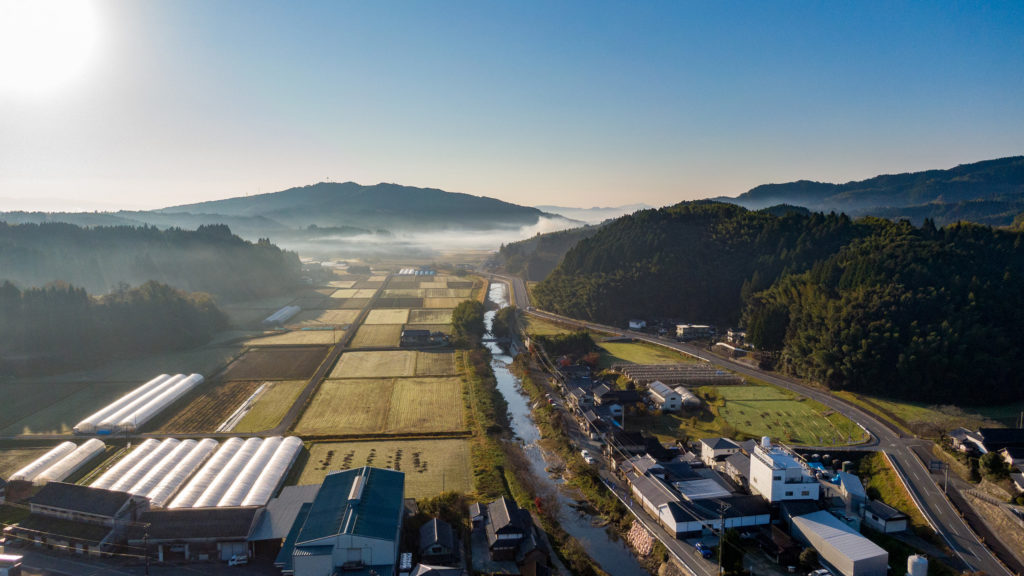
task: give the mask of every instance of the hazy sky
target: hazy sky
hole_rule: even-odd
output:
[[[639,202],[660,205],[712,195],[736,195],[760,183],[808,179],[839,182],[886,173],[926,169],[1024,153],[1024,3],[682,1],[608,3],[589,1],[276,2],[195,0],[77,1],[35,24],[34,14],[50,0],[0,0],[0,209],[152,207],[277,190],[322,181],[391,182],[492,196],[523,204],[612,205]]]

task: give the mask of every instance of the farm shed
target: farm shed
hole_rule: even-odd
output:
[[[682,407],[687,410],[701,408],[702,402],[699,397],[692,393],[690,390],[683,386],[677,386],[673,389],[680,395]]]
[[[226,561],[236,554],[250,554],[250,547],[247,538],[259,521],[263,509],[255,507],[224,507],[197,509],[152,510],[140,516],[139,523],[132,526],[127,533],[127,543],[132,546],[144,545],[146,531],[141,524],[148,524],[148,539],[150,545],[156,545],[157,556],[161,562],[175,559],[175,555],[183,555],[185,560],[206,560],[213,559]]]
[[[889,533],[906,531],[908,527],[908,516],[896,509],[887,505],[881,501],[873,500],[865,504],[863,519],[870,527],[884,533]]]
[[[793,518],[792,523],[793,535],[817,550],[821,562],[843,576],[886,576],[888,569],[888,553],[880,547],[858,533],[827,511],[819,511],[814,513]]]
[[[648,385],[648,396],[658,409],[666,412],[677,411],[682,407],[681,395],[671,388],[660,381],[655,380]]]

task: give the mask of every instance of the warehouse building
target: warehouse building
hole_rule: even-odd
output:
[[[826,510],[792,518],[792,528],[794,536],[817,550],[822,563],[829,568],[838,576],[886,576],[888,571],[888,553],[877,545],[861,535]]]
[[[257,507],[223,507],[219,508],[188,508],[152,510],[141,515],[137,523],[132,525],[127,538],[129,546],[144,546],[148,534],[148,545],[154,546],[157,559],[162,562],[176,560],[216,560],[227,561],[236,555],[251,555],[247,539],[263,511]]]

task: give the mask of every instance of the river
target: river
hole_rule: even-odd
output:
[[[553,478],[545,469],[548,465],[545,453],[538,444],[540,433],[531,417],[530,398],[522,391],[519,379],[510,369],[513,358],[503,351],[498,344],[490,342],[486,343],[492,354],[492,367],[499,390],[507,401],[512,432],[521,440],[532,470],[539,484],[557,494],[559,505],[559,520],[562,527],[580,543],[592,559],[606,572],[615,576],[649,576],[648,572],[641,566],[629,547],[610,529],[595,524],[601,520],[576,509],[577,501],[567,495],[560,487],[562,480]],[[508,306],[508,287],[504,283],[492,282],[489,289],[488,299],[500,308]],[[494,338],[491,330],[496,310],[485,312],[486,338]]]

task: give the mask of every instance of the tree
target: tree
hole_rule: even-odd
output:
[[[818,566],[819,560],[819,556],[817,550],[811,547],[807,547],[799,554],[799,561],[802,567],[808,570],[814,569]]]
[[[1009,474],[1009,468],[1001,454],[994,452],[989,452],[982,456],[979,461],[981,472],[986,478],[990,478],[996,480],[1007,478]]]
[[[457,305],[452,314],[452,323],[455,336],[465,344],[474,345],[479,342],[485,332],[484,317],[484,307],[481,302],[473,300],[466,300]]]

